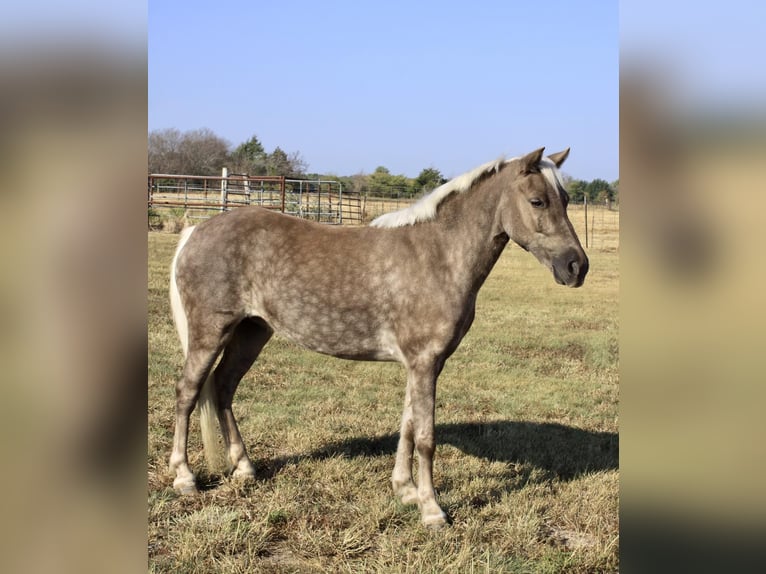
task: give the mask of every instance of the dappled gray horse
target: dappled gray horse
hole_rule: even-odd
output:
[[[477,293],[510,238],[551,270],[557,283],[573,287],[582,286],[589,263],[566,213],[568,198],[558,170],[570,150],[544,157],[542,148],[519,158],[489,162],[439,187],[408,208],[378,217],[368,228],[332,227],[253,207],[227,212],[183,231],[171,268],[171,306],[186,358],[183,374],[176,386],[176,424],[170,467],[176,474],[173,486],[182,493],[196,492],[195,479],[187,460],[188,419],[199,397],[205,453],[216,445],[214,418],[218,418],[234,477],[255,476],[232,412],[232,400],[238,384],[275,331],[310,350],[346,359],[401,362],[407,370],[407,385],[392,484],[403,503],[417,503],[426,526],[443,526],[447,517],[436,501],[432,480],[432,460],[435,447],[434,418],[436,381],[448,357],[453,353],[473,323]],[[413,450],[418,449],[418,484],[412,479]]]

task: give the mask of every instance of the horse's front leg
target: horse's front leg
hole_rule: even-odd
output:
[[[412,384],[411,377],[409,377],[405,393],[405,401],[400,430],[400,435],[397,449],[395,466],[392,475],[392,484],[395,495],[399,497],[404,504],[418,504],[418,498],[417,489],[413,480],[412,469],[414,446],[414,433],[412,416],[411,388]]]
[[[439,528],[447,523],[447,517],[437,502],[433,485],[433,456],[435,449],[435,440],[434,421],[436,380],[441,367],[430,362],[422,367],[410,366],[402,427],[396,463],[392,480],[395,489],[404,502],[416,500],[419,505],[424,526]],[[413,444],[418,453],[418,483],[416,488],[412,479],[411,471]]]

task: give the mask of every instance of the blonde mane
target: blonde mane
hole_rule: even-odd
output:
[[[440,203],[451,194],[465,192],[483,175],[493,171],[497,172],[504,163],[512,161],[501,158],[484,164],[451,180],[435,189],[412,205],[406,208],[379,216],[370,225],[375,227],[388,228],[402,227],[424,221],[432,220],[435,216]]]
[[[465,173],[436,188],[409,207],[382,215],[373,220],[370,225],[374,227],[385,228],[403,227],[417,223],[432,220],[436,215],[438,207],[447,197],[454,193],[461,193],[470,189],[477,180],[486,174],[498,171],[505,164],[520,158],[518,157],[507,159],[501,158],[488,162]],[[565,188],[561,174],[554,162],[546,157],[542,157],[539,164],[541,172],[549,183],[560,195]]]

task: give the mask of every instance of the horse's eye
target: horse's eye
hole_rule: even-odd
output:
[[[544,202],[540,199],[538,198],[534,198],[530,200],[530,204],[534,207],[536,208],[540,208],[544,206]]]

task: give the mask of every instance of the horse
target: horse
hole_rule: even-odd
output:
[[[569,149],[545,157],[543,147],[523,156],[488,162],[438,187],[407,208],[378,217],[367,227],[330,226],[255,207],[242,207],[183,230],[171,266],[170,304],[186,362],[175,388],[176,408],[175,432],[169,466],[175,477],[173,487],[183,495],[198,492],[186,455],[190,414],[199,400],[203,443],[209,461],[217,443],[217,417],[233,477],[252,478],[256,475],[231,409],[237,386],[274,333],[319,353],[352,360],[395,361],[405,366],[407,378],[399,438],[391,480],[394,493],[405,504],[418,504],[424,526],[438,528],[449,522],[437,501],[432,480],[436,381],[445,364],[473,324],[477,294],[509,240],[532,253],[560,285],[580,288],[589,269],[588,259],[567,215],[568,198],[559,169],[569,154]],[[412,470],[415,449],[418,455],[418,482],[414,483]]]

